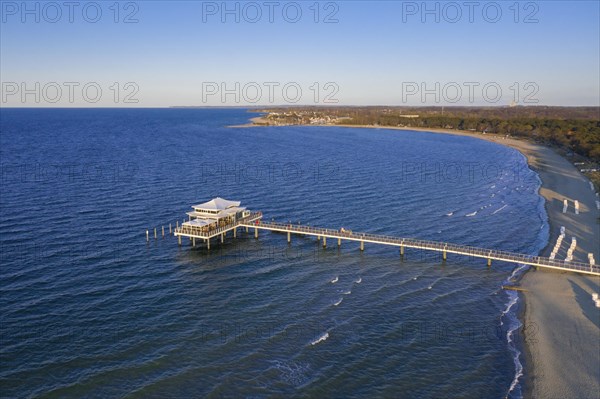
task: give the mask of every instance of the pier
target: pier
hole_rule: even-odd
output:
[[[182,237],[188,237],[195,247],[197,239],[206,243],[208,249],[210,249],[211,239],[218,238],[222,244],[227,233],[231,231],[236,239],[238,229],[244,229],[247,233],[252,229],[255,238],[259,238],[259,231],[264,230],[286,234],[288,243],[292,242],[292,236],[313,236],[320,240],[325,249],[327,245],[327,239],[341,247],[343,241],[352,241],[360,243],[360,251],[365,251],[365,244],[374,244],[398,247],[402,256],[406,248],[417,249],[442,253],[443,260],[447,260],[447,254],[456,254],[470,257],[486,259],[488,268],[492,266],[492,261],[498,261],[528,265],[541,268],[580,273],[589,275],[600,276],[600,267],[593,262],[588,263],[553,259],[546,257],[528,255],[493,249],[488,249],[444,242],[432,241],[358,232],[341,229],[335,229],[271,222],[262,222],[262,212],[251,212],[239,207],[239,203],[228,202],[230,207],[214,211],[214,222],[201,221],[192,219],[175,228],[173,234],[178,237],[178,241],[180,246]],[[223,224],[219,214],[226,214],[229,222]],[[199,207],[191,214],[200,217]],[[229,217],[235,213],[238,217]],[[234,212],[226,210],[235,208]]]

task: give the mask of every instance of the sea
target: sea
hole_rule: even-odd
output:
[[[309,126],[237,127],[257,115],[246,109],[181,108],[163,109],[5,109],[0,110],[1,193],[0,198],[0,396],[8,398],[49,397],[98,397],[161,398],[184,397],[495,398],[522,397],[524,330],[536,330],[519,322],[520,302],[516,292],[501,289],[524,271],[522,266],[466,257],[450,254],[445,262],[440,255],[408,248],[402,257],[398,248],[367,243],[361,252],[358,243],[329,241],[326,249],[315,237],[293,236],[289,245],[285,235],[261,231],[257,240],[252,231],[212,242],[211,249],[183,240],[181,247],[169,231],[184,220],[191,206],[218,197],[239,201],[250,210],[263,212],[264,220],[432,240],[536,255],[548,241],[548,224],[538,178],[518,151],[501,145],[468,137],[401,130]]]

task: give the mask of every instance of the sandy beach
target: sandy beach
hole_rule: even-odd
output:
[[[525,352],[523,385],[525,397],[548,399],[560,398],[595,399],[600,398],[600,309],[595,307],[591,294],[600,292],[600,277],[585,276],[571,273],[532,269],[520,280],[523,309],[520,317],[523,324]],[[540,175],[542,182],[540,193],[544,198],[550,229],[550,240],[541,254],[545,256],[549,255],[560,233],[561,226],[565,227],[566,236],[556,259],[564,259],[572,236],[577,238],[577,246],[573,256],[574,261],[588,262],[588,253],[593,253],[597,264],[600,259],[600,224],[598,220],[600,213],[596,207],[596,194],[590,187],[589,180],[568,161],[550,148],[528,141],[494,135],[451,130],[349,125],[322,125],[329,126],[422,131],[467,136],[494,142],[514,148],[526,156],[529,166]],[[265,125],[261,118],[254,118],[255,126]],[[563,213],[563,199],[569,200],[567,212]],[[579,214],[575,213],[574,200],[579,202]]]

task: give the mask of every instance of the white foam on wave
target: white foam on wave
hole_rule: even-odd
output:
[[[308,377],[307,374],[310,368],[310,366],[306,363],[297,363],[292,361],[288,362],[276,360],[273,363],[273,367],[280,373],[281,379],[291,385],[296,386],[301,385],[306,382]]]
[[[311,342],[311,346],[312,344],[313,346],[328,339],[329,335],[328,332],[323,333],[320,337],[316,339]]]
[[[470,213],[465,215],[466,217],[470,217],[474,216],[479,212],[477,211]]]
[[[338,282],[339,278],[336,276],[332,281],[331,279],[331,283],[335,283]]]
[[[509,319],[512,323],[511,327],[507,329],[506,336],[507,342],[509,349],[513,355],[513,362],[515,366],[515,374],[508,391],[509,395],[519,384],[519,380],[523,375],[523,367],[520,361],[520,355],[521,353],[517,348],[514,342],[514,332],[522,327],[522,323],[516,316],[510,313],[512,309],[518,302],[518,293],[514,291],[505,291],[509,297],[509,301],[505,309],[502,313],[500,320],[500,326],[504,325],[503,319],[512,315]],[[514,269],[511,275],[506,282],[514,281],[515,277],[529,267],[526,265],[521,265]]]
[[[508,206],[506,204],[504,205],[500,208],[493,212],[492,215],[493,215],[499,212]]]
[[[349,290],[341,294],[346,295],[350,295],[351,293],[351,291]]]
[[[342,303],[343,299],[343,297],[341,298],[336,302],[332,305],[337,306]]]
[[[520,351],[516,347],[513,342],[514,332],[522,326],[522,324],[517,318],[517,323],[511,328],[507,330],[506,336],[509,347],[513,353],[513,360],[515,367],[515,375],[511,384],[508,393],[512,392],[515,387],[519,384],[519,380],[522,375],[523,377],[523,367],[519,359],[520,355]],[[510,301],[506,309],[503,313],[503,315],[509,312],[512,307],[517,303],[518,299],[518,295],[516,292],[512,292],[513,296]]]
[[[455,213],[454,212],[450,212],[445,215],[447,216],[451,216]]]
[[[362,278],[360,277],[359,276],[358,280],[355,281],[356,284],[360,284],[362,282]]]

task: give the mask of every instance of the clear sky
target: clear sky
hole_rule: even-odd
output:
[[[454,2],[354,1],[304,1],[208,2],[202,1],[64,2],[1,1],[0,61],[2,88],[2,106],[89,106],[156,107],[179,105],[337,104],[348,105],[505,105],[511,103],[553,105],[600,105],[600,1],[458,1]]]

